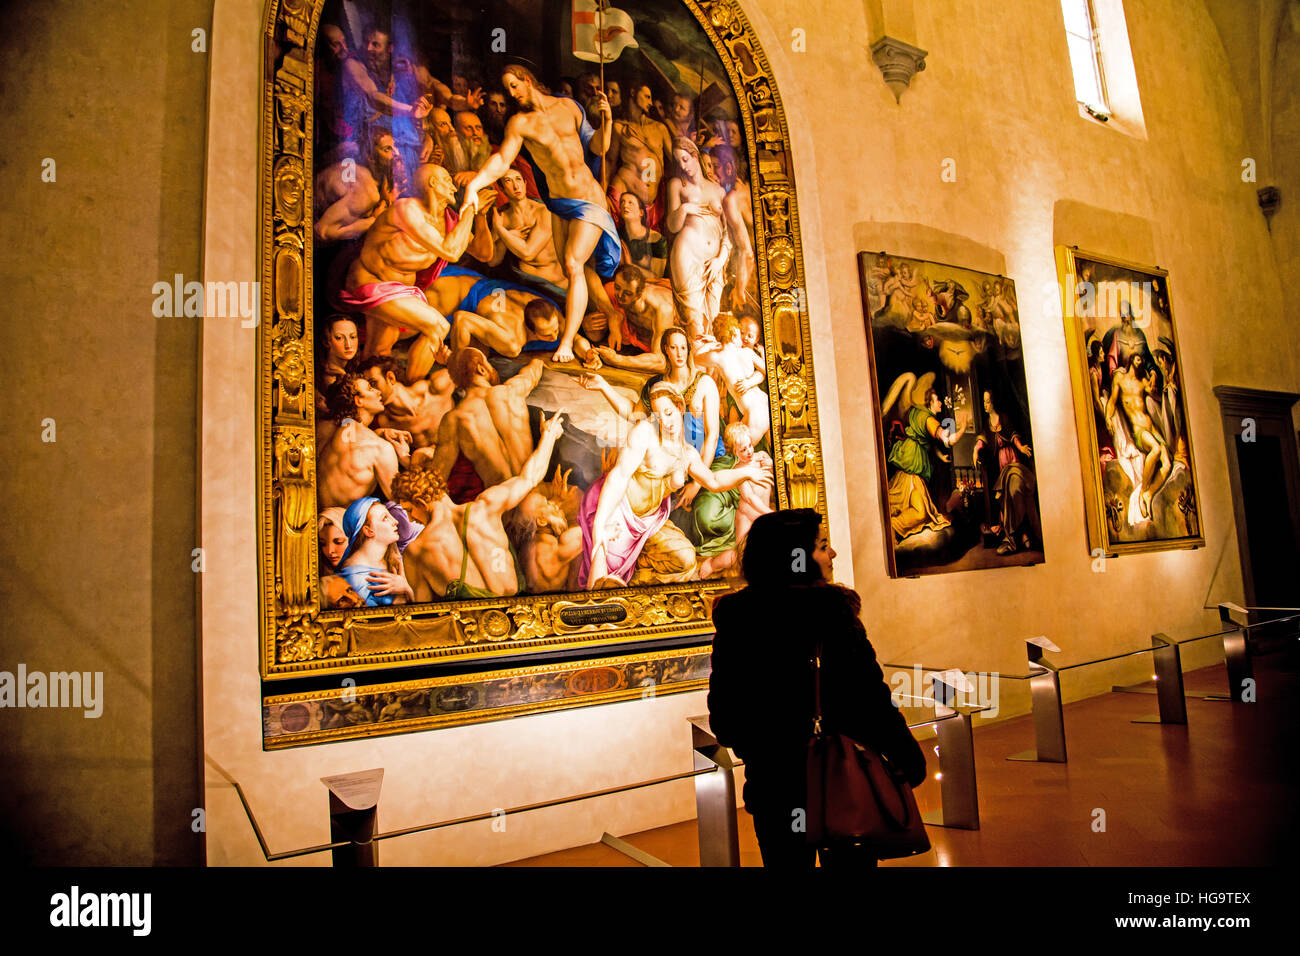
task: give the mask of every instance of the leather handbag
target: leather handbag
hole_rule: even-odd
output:
[[[807,840],[820,847],[838,843],[861,843],[878,859],[905,857],[928,851],[931,847],[910,785],[882,754],[873,748],[847,736],[823,729],[820,684],[822,646],[819,640],[814,661],[814,725],[807,752]]]

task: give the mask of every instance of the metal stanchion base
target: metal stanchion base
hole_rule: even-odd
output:
[[[1120,686],[1116,685],[1111,688],[1111,692],[1153,695],[1158,694],[1158,689],[1136,685]],[[1189,693],[1185,692],[1183,696],[1187,699],[1212,700],[1230,700],[1227,696],[1216,694],[1209,694]]]
[[[939,809],[922,814],[922,822],[937,826],[976,831],[980,828],[971,713],[954,707],[959,689],[969,690],[969,682],[962,678],[963,688],[944,680],[942,675],[934,675],[933,682],[935,693],[936,735],[939,745],[934,749],[939,757],[940,770],[935,781],[941,785],[941,797]]]
[[[925,825],[947,828],[970,830],[978,830],[979,826],[973,826],[945,823],[942,809],[922,812],[922,820]]]
[[[1007,756],[1006,759],[1015,761],[1065,763],[1068,761],[1062,760],[1054,760],[1047,758],[1040,758],[1037,750],[1030,750]]]
[[[632,845],[623,840],[605,832],[601,837],[601,842],[647,867],[671,867],[671,865]]]

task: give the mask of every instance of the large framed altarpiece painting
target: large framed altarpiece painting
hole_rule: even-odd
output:
[[[735,584],[739,553],[752,520],[771,509],[825,506],[799,225],[785,114],[768,63],[741,8],[731,1],[482,0],[464,5],[408,0],[270,0],[265,18],[260,175],[259,538],[264,747],[274,748],[437,727],[701,688],[707,683],[712,598]]]

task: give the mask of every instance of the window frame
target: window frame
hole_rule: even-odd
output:
[[[1076,94],[1076,103],[1080,111],[1102,122],[1106,122],[1114,116],[1106,81],[1099,24],[1093,0],[1061,0],[1081,4],[1087,18],[1089,34],[1087,38],[1090,47],[1091,59],[1100,100],[1100,104],[1093,104],[1078,98],[1078,78],[1074,75],[1075,67],[1074,57],[1070,55],[1070,66]],[[1085,39],[1081,35],[1071,31],[1069,24],[1064,23],[1067,40],[1067,54],[1069,50],[1069,38]],[[1063,21],[1065,16],[1063,8]]]

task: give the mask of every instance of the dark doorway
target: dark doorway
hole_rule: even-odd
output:
[[[1300,397],[1295,394],[1220,386],[1213,389],[1221,405],[1246,602],[1249,607],[1300,608],[1300,456],[1290,410]]]

